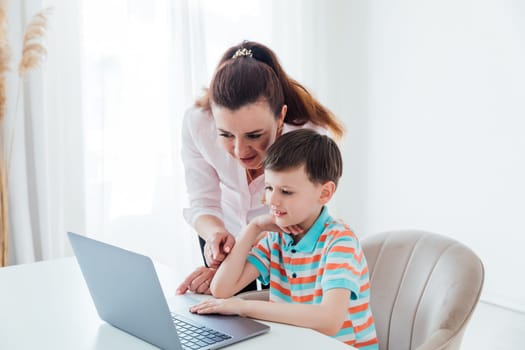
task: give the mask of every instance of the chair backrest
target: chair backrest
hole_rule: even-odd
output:
[[[406,230],[381,233],[369,236],[361,241],[370,272],[371,294],[371,305],[376,327],[380,350],[412,350],[459,349],[464,330],[479,300],[484,278],[484,270],[482,262],[474,252],[464,245],[449,237],[422,231]]]

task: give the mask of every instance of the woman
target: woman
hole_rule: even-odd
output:
[[[209,89],[185,115],[182,133],[182,157],[185,169],[186,183],[190,207],[183,210],[185,219],[199,234],[204,258],[207,266],[198,268],[178,287],[177,293],[184,293],[188,290],[199,293],[209,293],[209,286],[216,269],[235,244],[235,237],[252,218],[268,212],[268,207],[263,203],[264,185],[262,162],[269,146],[282,134],[298,128],[310,128],[322,133],[328,132],[337,138],[341,137],[344,130],[342,125],[333,114],[312,97],[308,91],[284,72],[275,55],[269,48],[258,43],[246,41],[227,50],[223,56],[213,77]],[[247,289],[254,289],[254,283]]]

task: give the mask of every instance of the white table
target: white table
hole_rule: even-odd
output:
[[[128,350],[141,349],[156,349],[155,347],[107,324],[99,319],[75,258],[65,258],[31,264],[0,268],[0,350],[37,349],[41,350],[50,349],[57,350],[68,349],[124,349]],[[344,349],[348,350],[352,348],[332,338],[309,329],[268,322],[264,322],[271,326],[270,332],[228,347],[230,349],[270,350],[289,348],[302,349]],[[166,295],[172,295],[176,281],[167,270],[157,267],[160,280]]]

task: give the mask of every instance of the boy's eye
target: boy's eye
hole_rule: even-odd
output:
[[[265,186],[264,190],[267,191],[271,191],[272,189],[272,187],[270,186]]]
[[[294,192],[289,191],[285,189],[282,189],[281,192],[282,194],[286,195],[290,195]]]
[[[226,138],[230,138],[234,135],[227,133],[219,133],[219,136]]]
[[[261,134],[251,134],[247,135],[247,138],[252,139],[257,139],[261,137],[263,135]]]

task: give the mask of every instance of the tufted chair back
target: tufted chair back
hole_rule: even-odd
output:
[[[403,230],[376,234],[367,237],[361,241],[369,267],[371,288],[371,306],[375,321],[380,350],[418,350],[459,349],[462,337],[471,316],[478,302],[484,281],[484,270],[482,262],[472,250],[452,238],[428,232],[412,230]]]

